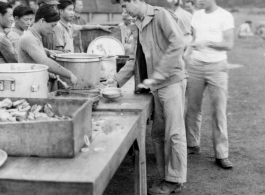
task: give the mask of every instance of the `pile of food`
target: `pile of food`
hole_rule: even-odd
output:
[[[31,106],[30,105],[25,99],[13,102],[9,99],[8,98],[1,101],[0,102],[0,122],[12,122],[37,121],[41,121],[46,120],[55,121],[72,119],[66,116],[63,116],[60,117],[54,114],[51,104],[39,105],[36,104]]]

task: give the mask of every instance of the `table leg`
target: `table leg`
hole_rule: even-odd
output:
[[[135,195],[147,195],[147,182],[146,163],[146,148],[145,144],[146,134],[146,128],[147,118],[146,116],[142,116],[139,128],[140,132],[139,131],[139,136],[136,140],[134,144],[135,164]]]
[[[142,191],[141,187],[142,189],[141,183],[142,183],[141,179],[142,181],[141,172],[141,168],[140,155],[138,142],[136,139],[133,146],[134,150],[134,167],[135,165],[134,174],[134,194],[137,195],[142,195]]]

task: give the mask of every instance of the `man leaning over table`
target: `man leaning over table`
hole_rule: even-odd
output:
[[[118,3],[125,8],[126,12],[132,16],[137,18],[135,25],[133,29],[134,38],[131,55],[135,60],[128,61],[124,67],[111,79],[107,81],[110,84],[122,86],[128,79],[134,75],[137,83],[143,82],[137,86],[136,92],[140,91],[144,88],[150,88],[154,96],[155,108],[155,114],[152,132],[152,136],[158,170],[162,180],[154,185],[148,190],[149,194],[156,195],[167,195],[181,190],[182,184],[186,182],[187,170],[187,152],[186,137],[184,121],[184,107],[186,83],[187,76],[182,56],[185,46],[184,38],[180,29],[172,13],[165,9],[160,7],[154,7],[145,3],[144,0],[112,0],[112,3]]]

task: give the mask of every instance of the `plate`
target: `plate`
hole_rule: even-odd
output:
[[[5,151],[1,150],[0,151],[0,167],[4,164],[7,159],[7,153]]]
[[[88,54],[107,55],[115,55],[113,56],[120,55],[125,55],[125,51],[124,47],[121,42],[117,39],[113,37],[109,36],[102,36],[93,40],[88,47],[87,52]]]

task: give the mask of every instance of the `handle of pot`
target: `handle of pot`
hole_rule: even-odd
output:
[[[4,91],[4,82],[6,81],[10,81],[10,87],[11,91],[15,91],[15,79],[11,78],[7,78],[5,79],[1,79],[0,82],[0,91]]]

